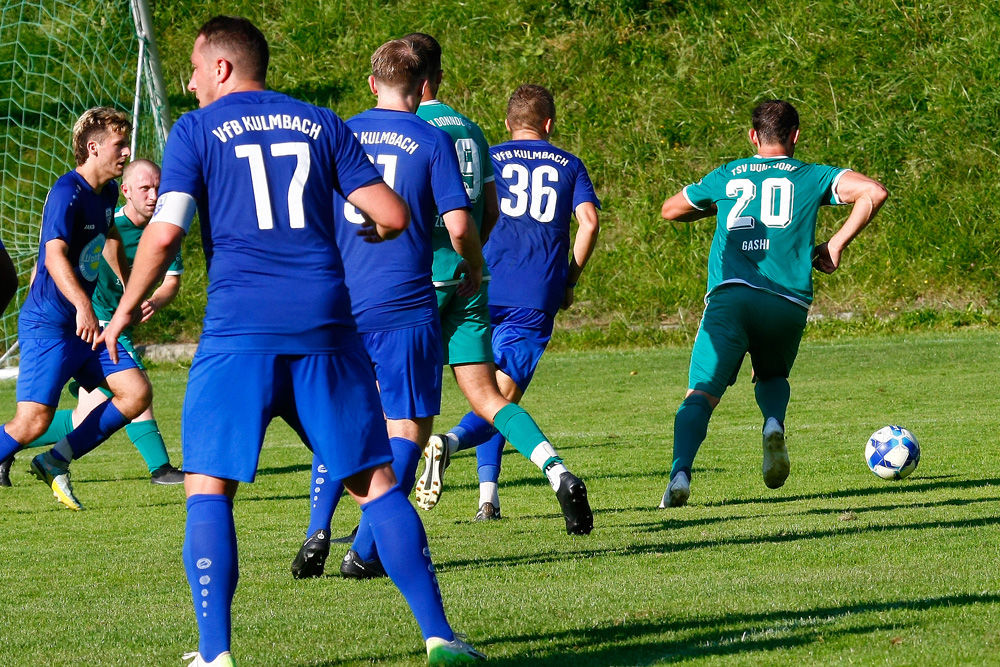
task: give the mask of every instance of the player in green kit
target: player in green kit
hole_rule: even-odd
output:
[[[126,166],[123,172],[121,190],[126,202],[115,214],[114,225],[121,236],[126,256],[130,264],[134,259],[141,235],[152,214],[157,200],[160,177],[160,168],[149,160],[137,159]],[[150,405],[145,411],[125,427],[126,434],[145,460],[153,484],[170,485],[184,483],[184,474],[172,465]],[[70,382],[71,392],[79,389],[78,404],[75,410],[61,410],[56,412],[48,431],[28,446],[39,447],[55,444],[76,426],[96,407],[108,399],[109,392],[100,388],[89,392]],[[102,259],[98,270],[97,283],[92,299],[93,310],[103,328],[110,320],[123,294],[123,287],[118,277],[107,262]],[[160,285],[142,304],[143,321],[172,301],[179,291],[183,264],[179,251]],[[145,368],[135,349],[130,327],[119,340],[142,372]],[[5,463],[9,467],[10,458]]]
[[[839,267],[844,249],[874,217],[888,196],[883,184],[853,171],[792,159],[799,136],[799,115],[793,106],[783,100],[766,100],[754,108],[749,138],[758,153],[752,157],[729,162],[665,201],[661,213],[666,220],[691,221],[716,215],[717,223],[709,258],[706,307],[692,353],[687,394],[675,416],[672,475],[659,507],[682,507],[689,498],[692,463],[707,431],[708,422],[726,388],[734,384],[744,357],[749,351],[755,378],[755,396],[763,417],[763,479],[768,488],[781,488],[789,472],[784,423],[790,392],[787,378],[796,356],[813,295],[811,268],[830,274]],[[849,217],[828,242],[815,246],[815,230],[819,206],[853,204]]]

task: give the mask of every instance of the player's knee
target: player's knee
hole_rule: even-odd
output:
[[[116,403],[119,410],[125,417],[131,420],[136,418],[150,407],[152,400],[152,388],[148,381],[140,373],[135,379],[115,393]]]

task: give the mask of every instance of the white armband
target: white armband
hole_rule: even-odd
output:
[[[195,200],[191,195],[181,192],[168,192],[159,196],[153,215],[150,222],[163,222],[180,227],[187,235],[197,208]]]

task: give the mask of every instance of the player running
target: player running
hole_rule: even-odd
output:
[[[193,46],[190,88],[202,108],[183,115],[173,127],[165,151],[158,207],[139,244],[132,279],[104,335],[113,341],[132,323],[141,301],[173,259],[198,209],[210,280],[203,334],[189,374],[182,430],[188,510],[183,558],[191,589],[200,636],[198,652],[189,655],[193,667],[227,667],[235,664],[230,651],[231,607],[238,576],[232,502],[240,482],[253,482],[265,428],[275,415],[289,418],[362,507],[363,522],[370,524],[384,568],[407,600],[425,638],[430,665],[460,664],[482,656],[454,634],[446,618],[423,527],[392,472],[390,447],[371,365],[355,327],[334,228],[334,193],[340,194],[367,219],[356,229],[372,242],[400,235],[410,221],[406,205],[384,182],[349,129],[333,112],[265,89],[269,45],[263,35],[247,19],[219,16],[203,25]]]
[[[453,366],[457,381],[474,409],[446,434],[432,437],[425,455],[427,465],[418,485],[418,502],[427,509],[436,503],[440,480],[453,452],[477,446],[480,497],[477,521],[501,518],[498,488],[501,454],[506,440],[544,471],[562,506],[568,534],[586,534],[592,530],[593,520],[584,483],[567,470],[561,459],[524,410],[517,405],[528,386],[551,335],[556,312],[573,304],[575,287],[595,247],[599,230],[597,209],[600,205],[583,163],[573,155],[548,143],[555,123],[555,106],[551,93],[541,86],[521,85],[508,102],[506,125],[513,139],[489,149],[499,200],[499,218],[483,249],[491,275],[488,310],[493,329],[491,346],[477,353],[489,356],[487,362]],[[570,224],[574,211],[580,224],[569,263]],[[492,424],[482,417],[499,404]],[[463,352],[475,356],[477,350],[470,345]],[[483,308],[481,299],[468,310]]]
[[[785,416],[791,390],[787,379],[795,359],[813,295],[811,268],[831,273],[839,267],[843,251],[876,214],[888,196],[885,187],[876,181],[851,170],[798,161],[792,158],[799,135],[799,115],[793,106],[782,100],[766,100],[754,108],[749,138],[758,154],[725,164],[663,202],[662,218],[688,222],[715,215],[717,223],[709,258],[706,307],[692,352],[687,393],[674,419],[673,462],[669,482],[659,507],[682,507],[689,498],[693,460],[706,435],[709,418],[727,387],[735,383],[744,356],[749,353],[755,378],[755,397],[764,419],[762,479],[769,488],[780,488],[788,476],[790,464],[785,442]],[[814,247],[817,216],[820,205],[854,204],[849,217],[829,241]]]
[[[140,159],[129,163],[123,170],[121,191],[126,203],[115,213],[114,226],[122,239],[125,255],[130,267],[135,255],[141,234],[152,215],[156,203],[160,179],[160,168],[150,160]],[[154,485],[172,485],[184,483],[183,473],[171,465],[164,442],[150,405],[145,411],[125,427],[125,433],[144,459]],[[111,393],[101,388],[89,392],[71,381],[70,392],[78,392],[78,404],[75,410],[68,409],[57,411],[49,428],[41,437],[29,444],[29,448],[51,445],[57,442],[83,420],[89,412],[109,398]],[[92,297],[93,308],[101,326],[105,326],[111,318],[123,292],[122,282],[102,256],[98,271],[97,286]],[[178,293],[184,268],[179,251],[160,285],[142,304],[143,323],[156,312],[172,302]],[[128,328],[119,341],[148,380],[148,374],[132,340],[133,330]],[[13,456],[0,463],[0,473],[13,462]]]
[[[414,486],[416,468],[441,403],[442,340],[431,276],[432,256],[431,236],[440,212],[445,238],[460,262],[457,270],[463,276],[459,292],[468,296],[479,290],[484,262],[477,230],[468,210],[470,206],[450,137],[414,115],[427,81],[427,61],[406,38],[385,43],[371,56],[370,88],[378,98],[377,106],[348,120],[347,125],[360,141],[370,160],[379,168],[385,181],[405,200],[411,212],[411,224],[398,239],[389,244],[372,245],[359,239],[355,231],[365,220],[347,201],[336,199],[337,241],[343,257],[347,284],[357,325],[375,370],[387,426],[396,477],[407,496]],[[314,456],[312,484],[314,488],[309,536],[292,565],[293,577],[320,576],[329,546],[329,527],[334,505],[340,497],[340,485],[327,482],[320,457]],[[384,576],[370,526],[362,520],[352,546],[343,559],[340,570],[346,578]]]
[[[20,372],[17,383],[17,408],[15,417],[0,429],[0,460],[6,459],[43,434],[53,419],[62,388],[72,376],[88,391],[101,387],[111,390],[112,399],[101,404],[48,452],[35,456],[30,465],[34,475],[51,487],[57,500],[72,510],[84,509],[73,493],[68,470],[70,462],[93,450],[113,433],[147,409],[151,399],[150,384],[127,353],[119,360],[118,347],[110,351],[97,340],[101,329],[91,303],[102,255],[120,274],[125,265],[120,236],[111,224],[119,192],[114,179],[120,176],[130,152],[128,137],[132,127],[125,114],[111,108],[97,107],[86,111],[73,126],[73,146],[77,168],[57,180],[44,205],[36,275],[19,315],[18,337],[21,349]]]

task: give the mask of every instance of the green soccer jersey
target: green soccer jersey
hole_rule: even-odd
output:
[[[110,321],[123,295],[123,287],[117,276],[105,259],[101,257],[98,271],[97,284],[92,299],[94,310],[98,319],[102,321]],[[126,216],[123,207],[116,211],[114,224],[121,236],[130,268],[134,260],[143,229],[137,226]],[[167,270],[167,275],[180,275],[184,271],[180,250]]]
[[[722,284],[739,283],[774,293],[807,308],[813,300],[812,277],[812,259],[818,210],[820,206],[842,204],[836,194],[836,185],[846,169],[802,162],[789,157],[754,157],[729,162],[683,190],[684,196],[693,207],[703,210],[714,204],[718,207],[717,222],[709,259],[708,296]]]
[[[449,134],[454,143],[467,194],[472,204],[472,216],[480,232],[484,207],[484,185],[494,180],[493,168],[489,153],[489,145],[480,128],[476,124],[447,105],[436,100],[421,103],[417,111],[419,117]],[[453,248],[448,232],[439,216],[435,224],[433,235],[433,250],[434,254],[432,276],[435,286],[443,286],[457,283],[456,268],[462,259]]]

